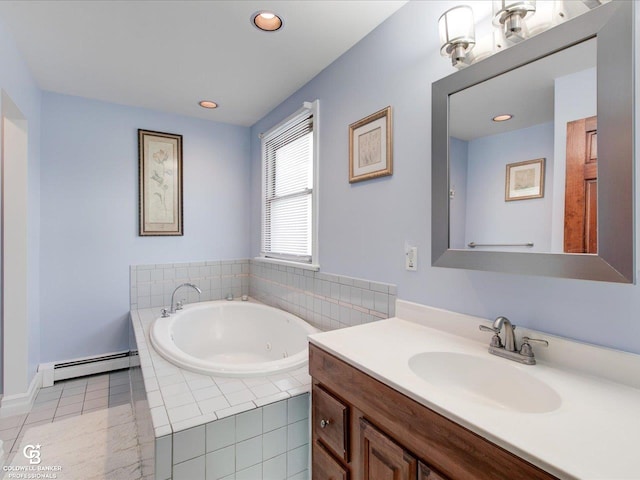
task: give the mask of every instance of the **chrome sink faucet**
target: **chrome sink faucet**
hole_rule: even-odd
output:
[[[169,313],[175,313],[177,309],[181,309],[181,302],[177,302],[179,303],[177,305],[175,301],[175,296],[178,290],[182,287],[190,287],[194,289],[198,292],[199,296],[202,292],[201,289],[194,284],[190,283],[183,283],[175,288],[172,294],[171,301],[171,308]]]
[[[503,316],[498,316],[495,320],[491,328],[484,325],[480,325],[480,330],[494,333],[488,351],[492,354],[528,365],[532,365],[536,363],[532,348],[529,342],[535,342],[548,347],[548,341],[540,339],[533,339],[526,336],[522,338],[522,345],[518,351],[515,339],[515,330],[516,326],[512,324],[508,318]],[[504,345],[499,334],[504,328]]]
[[[516,351],[515,342],[515,327],[508,318],[503,316],[499,316],[494,320],[493,327],[494,331],[500,332],[504,328],[505,335],[504,338],[504,346],[505,350],[512,352]]]

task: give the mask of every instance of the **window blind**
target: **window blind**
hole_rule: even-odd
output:
[[[309,115],[296,119],[273,135],[263,139],[264,189],[262,252],[264,256],[309,263],[312,261],[312,220],[313,166],[313,115]]]

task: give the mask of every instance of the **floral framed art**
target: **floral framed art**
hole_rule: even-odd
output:
[[[388,175],[392,175],[393,170],[392,145],[392,114],[391,107],[389,106],[354,123],[349,126],[349,182],[352,183]]]
[[[139,162],[139,236],[183,236],[183,199],[182,176],[182,135],[138,129]]]
[[[506,165],[505,194],[505,201],[510,201],[540,198],[544,197],[545,158],[541,158]]]

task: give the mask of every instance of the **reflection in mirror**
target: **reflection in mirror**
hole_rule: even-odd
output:
[[[532,275],[627,283],[634,282],[634,64],[634,2],[606,2],[583,14],[435,82],[432,86],[431,223],[431,261],[433,266]],[[522,90],[524,80],[517,76],[510,80],[510,72],[523,72],[529,83],[544,74],[528,68],[551,60],[557,52],[566,53],[566,58],[558,63],[563,67],[586,57],[572,48],[597,49],[593,39],[598,41],[595,73],[592,62],[554,75],[551,114],[508,131],[520,119],[532,117],[510,109],[497,112],[499,100],[529,98],[534,92]],[[484,115],[490,118],[498,113],[513,113],[513,119],[499,125],[505,131],[474,134],[474,138],[456,129],[472,111],[455,112],[458,97],[463,108],[475,100],[486,106]],[[582,227],[565,226],[565,217],[570,220],[577,209],[571,206],[574,183],[584,190]],[[533,247],[468,247],[468,242],[484,243],[534,243]],[[506,78],[496,98],[476,89],[501,79]],[[593,93],[582,92],[581,84],[595,84],[597,79],[597,113],[593,107]],[[533,130],[552,139],[543,152],[532,149],[545,144],[535,139]],[[466,160],[457,174],[449,159],[451,155],[462,155]],[[489,143],[493,136],[502,139],[479,155],[475,144]],[[582,132],[576,148],[567,149],[567,144],[573,147],[572,129]],[[503,162],[492,176],[486,172],[497,157]],[[583,229],[586,223],[598,228],[596,237]],[[471,121],[472,131],[481,130],[483,121]],[[582,172],[583,176],[571,181],[573,170]],[[513,181],[506,185],[508,163]],[[527,112],[533,112],[538,104],[527,104]],[[565,111],[565,107],[575,109],[585,107],[582,112]],[[495,203],[493,209],[482,203],[490,201]],[[468,89],[471,97],[466,100],[462,97]],[[524,166],[520,161],[538,161]],[[597,170],[597,185],[591,176]],[[577,246],[572,243],[575,238],[582,239]],[[574,165],[573,156],[583,161]],[[481,162],[474,166],[473,155]],[[471,231],[475,220],[478,232]],[[517,138],[507,141],[510,134]]]
[[[574,253],[597,253],[597,141],[596,130],[597,86],[596,81],[597,39],[593,38],[452,94],[449,99],[449,248],[515,252]],[[497,121],[496,116],[509,114],[511,118],[505,121]]]

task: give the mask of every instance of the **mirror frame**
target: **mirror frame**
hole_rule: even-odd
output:
[[[626,283],[633,283],[635,267],[634,248],[634,69],[633,2],[624,1],[607,3],[433,83],[432,94],[432,266],[532,275]],[[598,191],[598,254],[577,254],[477,251],[449,249],[449,133],[449,96],[455,93],[593,37],[597,38]]]

